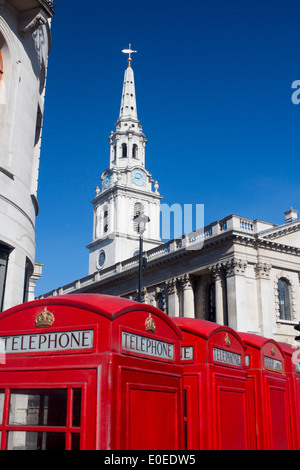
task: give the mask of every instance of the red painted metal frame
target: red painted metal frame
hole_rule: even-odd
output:
[[[182,347],[194,347],[194,353],[193,360],[182,361],[184,366],[184,384],[187,401],[186,405],[187,411],[186,421],[187,425],[186,440],[186,446],[187,450],[207,449],[211,450],[228,449],[249,449],[249,436],[247,406],[247,380],[245,368],[245,345],[236,332],[228,327],[218,325],[214,323],[195,319],[175,318],[175,323],[179,326],[183,333]],[[222,363],[213,354],[214,349],[223,352],[225,357],[233,355],[240,358],[240,364],[233,363],[229,364]]]
[[[280,346],[276,341],[258,335],[243,333],[239,333],[246,346],[246,354],[249,358],[249,365],[247,368],[247,373],[249,385],[249,414],[252,418],[251,425],[251,448],[261,450],[284,450],[293,448],[289,399],[289,387],[288,380],[285,369],[286,364],[284,352]],[[281,364],[282,369],[275,370],[275,368],[265,363],[265,357],[269,358]]]
[[[288,400],[290,408],[290,418],[292,433],[292,442],[294,450],[300,450],[300,371],[299,367],[300,361],[300,349],[292,347],[291,345],[284,343],[278,342],[285,355],[285,367],[286,375],[288,379],[288,388],[289,398]],[[296,370],[296,363],[298,367]]]
[[[153,307],[120,298],[93,294],[80,294],[43,299],[16,307],[0,314],[0,336],[53,333],[67,331],[78,331],[89,329],[94,330],[94,344],[90,349],[9,353],[5,354],[5,364],[0,364],[0,390],[7,389],[4,409],[2,449],[6,445],[5,433],[12,428],[7,423],[9,390],[17,388],[23,389],[56,388],[83,388],[81,419],[80,449],[131,449],[135,447],[141,449],[183,449],[183,369],[180,356],[180,342],[183,334],[167,315]],[[123,351],[121,339],[123,331],[150,339],[167,343],[175,350],[172,358],[157,357],[152,354],[140,354],[136,351]],[[45,307],[54,315],[55,321],[51,327],[37,328],[34,321]],[[80,432],[70,426],[71,412],[71,404],[69,400],[68,405],[68,421],[65,428],[43,428],[42,430],[62,431],[67,433],[66,448],[70,448],[70,436],[72,432]],[[150,314],[155,323],[156,328],[155,332],[146,331],[146,320]],[[26,430],[40,430],[40,428],[27,426]],[[141,426],[142,422],[146,422],[147,426]]]

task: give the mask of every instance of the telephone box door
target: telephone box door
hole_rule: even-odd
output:
[[[133,449],[138,450],[173,450],[182,448],[181,402],[182,397],[180,383],[182,379],[178,377],[169,377],[153,372],[134,371],[127,368],[121,368],[120,373],[120,381],[119,398],[118,402],[120,407],[119,415],[121,432],[119,434],[120,443],[117,448],[125,450]]]

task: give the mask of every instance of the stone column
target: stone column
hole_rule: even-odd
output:
[[[227,295],[228,309],[228,320],[229,326],[236,330],[245,331],[245,327],[247,319],[247,302],[246,295],[245,276],[245,272],[247,265],[247,261],[241,259],[233,258],[225,264],[226,272]]]
[[[41,263],[36,262],[34,265],[34,271],[29,280],[28,291],[27,297],[27,301],[33,301],[35,298],[35,291],[36,283],[40,278],[42,276],[42,272],[43,264]]]
[[[224,314],[223,291],[223,278],[222,265],[218,264],[211,267],[211,273],[213,278],[215,282],[215,291],[216,313],[216,323],[221,324],[219,325],[224,325]]]
[[[166,283],[168,295],[168,313],[169,317],[179,317],[179,301],[177,287],[176,282],[176,278],[175,278],[168,280]]]
[[[127,153],[128,161],[130,162],[132,158],[133,141],[132,140],[133,135],[134,134],[130,133],[128,135],[128,144]]]
[[[195,318],[194,294],[190,277],[187,273],[186,275],[185,274],[181,279],[182,284],[183,300],[183,317],[190,318]]]
[[[267,337],[272,337],[272,319],[274,319],[274,307],[271,302],[272,296],[272,286],[270,280],[270,272],[272,267],[271,264],[260,262],[256,264],[255,269],[256,276],[258,288],[257,290],[258,294],[258,303],[259,323],[261,334]]]

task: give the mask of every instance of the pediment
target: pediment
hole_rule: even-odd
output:
[[[300,220],[298,220],[293,222],[278,226],[264,232],[261,232],[258,234],[259,238],[267,240],[275,240],[283,245],[300,248]]]

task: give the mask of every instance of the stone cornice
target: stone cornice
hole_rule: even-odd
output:
[[[287,235],[291,233],[296,233],[294,232],[300,231],[300,221],[298,220],[299,221],[295,222],[278,227],[277,228],[270,231],[264,235],[260,233],[260,238],[271,240]]]
[[[245,236],[244,234],[232,233],[230,235],[234,243],[238,243],[244,245],[251,245],[255,248],[263,248],[280,252],[298,255],[300,254],[300,248],[299,248],[264,238],[260,238],[259,236]]]

